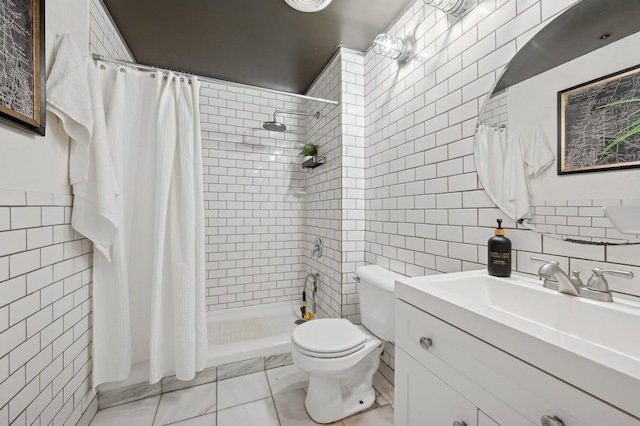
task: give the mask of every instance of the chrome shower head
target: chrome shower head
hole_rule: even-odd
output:
[[[275,121],[274,117],[274,121],[270,121],[266,122],[263,123],[263,128],[270,131],[283,132],[285,132],[287,128],[285,124]]]
[[[284,132],[288,129],[285,124],[278,122],[276,118],[278,114],[284,114],[305,116],[309,116],[318,119],[320,118],[320,112],[318,111],[314,113],[307,113],[295,111],[283,110],[276,110],[273,115],[273,121],[268,121],[263,123],[263,128],[270,131]]]

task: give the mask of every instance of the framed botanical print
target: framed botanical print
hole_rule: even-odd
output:
[[[640,166],[640,67],[634,67],[558,92],[558,174],[601,171],[627,168]]]

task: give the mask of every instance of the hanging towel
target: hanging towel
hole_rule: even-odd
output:
[[[507,142],[504,167],[504,176],[503,205],[505,210],[511,213],[512,217],[518,219],[527,219],[531,217],[528,184],[527,180],[528,176],[525,169],[523,146],[523,138],[520,131],[516,130],[510,132]]]
[[[92,241],[96,249],[103,253],[106,258],[110,259],[110,248],[115,238],[117,230],[117,222],[116,201],[117,191],[106,130],[105,116],[100,84],[95,75],[95,65],[90,57],[82,58],[76,45],[68,35],[63,35],[59,39],[53,65],[47,81],[47,99],[48,109],[60,118],[63,128],[71,138],[69,173],[74,195],[72,218],[72,227]]]
[[[534,126],[529,140],[526,146],[525,155],[525,162],[527,166],[527,172],[529,176],[533,178],[539,175],[554,162],[555,157],[543,128],[539,125]]]
[[[92,104],[86,72],[86,65],[77,47],[69,35],[63,34],[54,43],[54,61],[49,75],[47,79],[47,109],[56,115],[60,120],[65,131],[73,140],[71,147],[73,157],[82,157],[83,161],[76,161],[70,165],[69,175],[71,185],[88,178],[89,160],[89,145],[92,135],[94,124],[94,119],[92,111]]]
[[[484,188],[487,193],[497,206],[502,205],[504,180],[504,157],[506,149],[506,136],[505,131],[485,124],[480,124],[474,141],[476,145],[475,148],[477,171]]]

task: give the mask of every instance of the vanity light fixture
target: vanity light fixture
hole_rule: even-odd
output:
[[[457,17],[461,16],[467,9],[471,0],[423,0],[426,4],[434,7],[441,10],[450,15]]]
[[[402,64],[408,59],[412,51],[412,45],[410,41],[401,38],[388,35],[383,33],[376,36],[373,42],[373,51],[377,54],[383,55],[396,60]]]

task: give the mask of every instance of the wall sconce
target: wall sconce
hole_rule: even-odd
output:
[[[432,6],[441,10],[450,15],[457,17],[461,16],[467,9],[471,0],[424,0],[425,4]]]
[[[373,41],[373,51],[377,54],[383,55],[402,63],[406,62],[410,55],[412,50],[412,44],[407,40],[397,37],[391,36],[387,34],[378,34]]]

